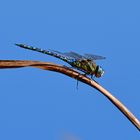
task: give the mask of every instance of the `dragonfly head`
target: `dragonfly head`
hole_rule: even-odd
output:
[[[99,78],[100,77],[104,74],[104,71],[101,66],[98,65],[96,68],[95,72],[95,76]]]

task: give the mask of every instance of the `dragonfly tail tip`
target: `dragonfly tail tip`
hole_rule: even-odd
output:
[[[15,43],[16,46],[21,47],[24,45],[22,44]]]

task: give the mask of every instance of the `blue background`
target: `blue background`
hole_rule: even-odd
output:
[[[22,1],[16,0],[0,0],[0,59],[29,60],[35,60],[51,62],[66,65],[66,63],[49,56],[26,50],[14,46],[14,43],[23,43],[37,47],[48,49],[48,48],[64,52],[67,51],[74,51],[80,53],[91,53],[106,56],[106,60],[97,62],[105,69],[105,75],[97,80],[101,85],[107,89],[123,103],[140,119],[140,94],[139,90],[140,82],[140,7],[139,9],[140,2],[137,0],[130,1],[120,0],[115,1],[107,0],[92,1],[62,0],[57,1],[53,0],[49,1],[45,0],[26,0]],[[70,137],[81,140],[104,140],[116,140],[120,139],[127,140],[137,140],[140,138],[138,130],[125,118],[123,114],[102,95],[94,89],[82,83],[79,83],[79,90],[76,90],[76,81],[64,75],[48,71],[32,68],[23,68],[19,69],[14,69],[0,70],[0,140],[55,140],[62,139],[66,140]]]

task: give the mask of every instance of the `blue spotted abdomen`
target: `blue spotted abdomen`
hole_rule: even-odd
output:
[[[72,58],[68,56],[67,56],[60,52],[51,50],[46,50],[39,48],[34,47],[22,44],[15,44],[18,46],[22,48],[31,50],[46,54],[52,56],[53,56],[62,60],[70,64],[74,61],[76,60]]]

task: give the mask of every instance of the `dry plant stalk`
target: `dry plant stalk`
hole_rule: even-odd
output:
[[[140,122],[125,106],[117,99],[110,93],[100,85],[94,81],[87,77],[72,69],[69,69],[69,68],[54,64],[45,62],[35,61],[12,60],[0,60],[0,69],[13,68],[30,67],[40,68],[40,69],[52,71],[58,72],[66,75],[75,79],[77,79],[82,82],[96,89],[105,96],[121,111],[135,127],[140,131]]]

